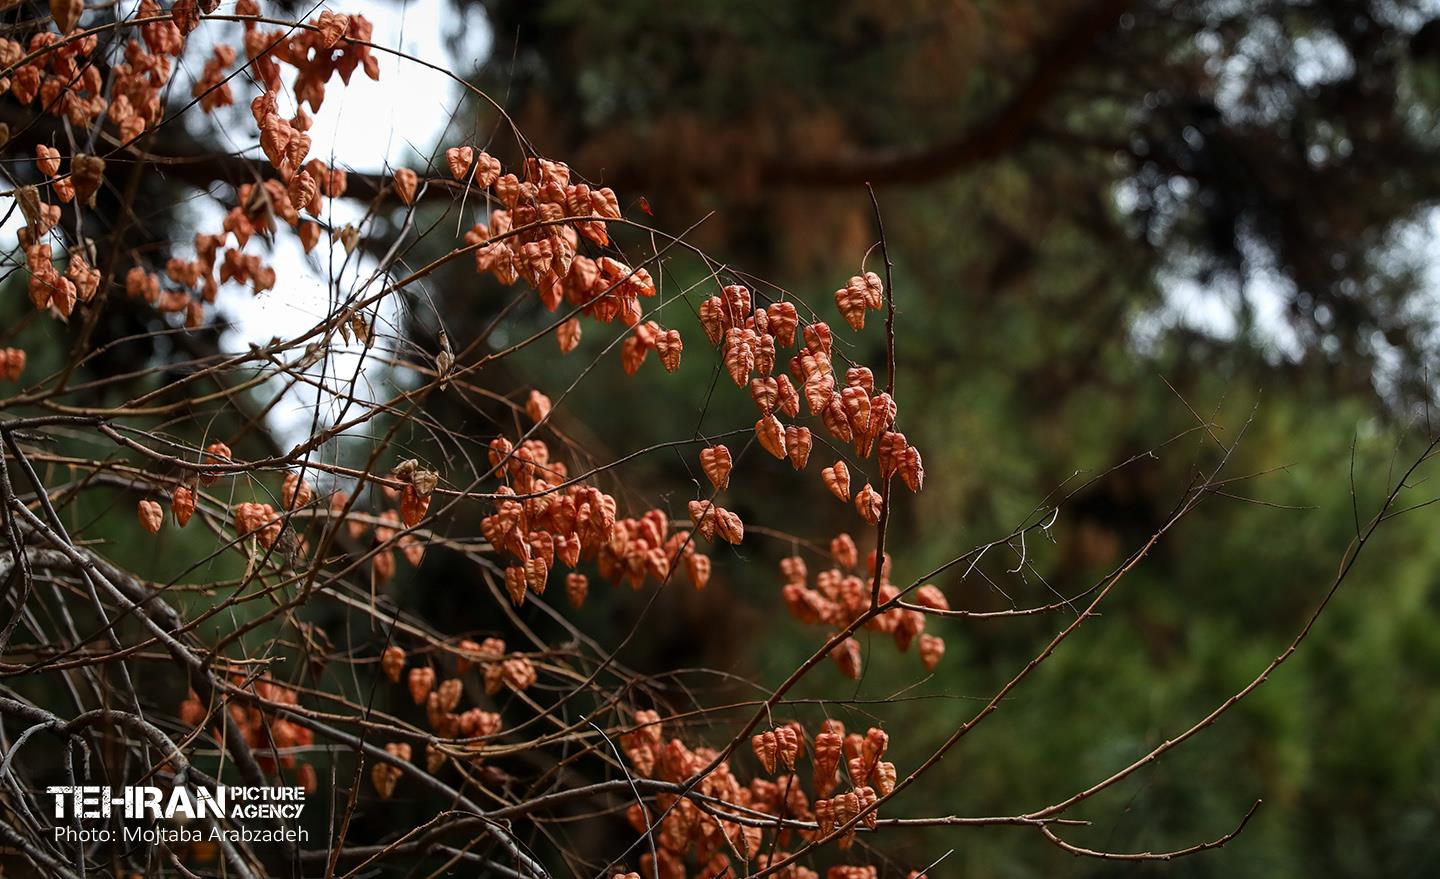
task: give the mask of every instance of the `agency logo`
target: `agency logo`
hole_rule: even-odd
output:
[[[302,817],[305,793],[301,787],[218,786],[214,789],[180,784],[169,789],[152,786],[47,786],[57,824],[54,832],[56,841],[111,842],[118,840],[114,827],[84,826],[85,821],[121,822],[119,838],[128,843],[139,842],[223,840],[242,842],[308,842],[308,832],[303,828],[285,825]],[[246,827],[238,822],[260,820],[272,825],[259,829]],[[208,833],[186,825],[199,820],[208,825]],[[159,826],[159,822],[171,822],[180,826]]]

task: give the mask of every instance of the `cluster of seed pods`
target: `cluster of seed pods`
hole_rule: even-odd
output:
[[[888,392],[877,390],[872,370],[861,365],[846,368],[843,387],[837,383],[834,364],[834,340],[830,326],[819,320],[802,325],[793,304],[781,301],[763,307],[754,303],[749,288],[730,284],[699,305],[700,321],[711,343],[719,346],[726,373],[737,387],[747,387],[760,415],[754,427],[757,444],[767,453],[801,471],[807,466],[815,443],[811,427],[781,421],[800,417],[802,402],[832,439],[852,446],[860,459],[876,456],[880,479],[898,478],[913,492],[923,487],[924,473],[921,453],[894,429],[898,406]],[[728,485],[733,456],[725,445],[715,445],[701,451],[701,468],[718,492]],[[822,483],[840,501],[851,502],[851,472],[844,459],[822,468]],[[868,483],[853,495],[856,511],[866,523],[878,524],[883,504],[881,493]],[[865,292],[867,307],[879,307],[880,280],[871,273],[853,278],[850,287]],[[788,374],[777,371],[779,351],[801,343],[788,364]],[[692,519],[698,513],[692,501]]]
[[[639,856],[639,875],[673,879],[725,875],[735,857],[763,868],[786,859],[784,848],[796,841],[809,842],[832,833],[895,789],[896,766],[883,759],[890,742],[887,733],[877,728],[847,735],[841,722],[827,719],[812,739],[796,721],[755,734],[750,742],[760,770],[747,785],[738,781],[730,761],[722,761],[697,782],[693,792],[732,811],[738,809],[797,822],[815,822],[818,830],[772,829],[731,821],[702,809],[694,800],[670,794],[657,795],[652,806],[632,805],[627,814],[635,832],[646,833],[656,815],[665,815],[654,829],[656,852]],[[666,736],[666,724],[655,710],[636,710],[633,725],[619,737],[621,749],[635,775],[675,783],[687,782],[714,761],[718,752],[706,747],[689,748],[679,736]],[[797,863],[784,866],[776,875],[798,879],[818,879],[817,873]],[[856,825],[874,828],[878,810],[870,809]],[[808,754],[811,763],[810,782],[807,786],[798,766]],[[842,850],[850,848],[855,828],[851,828],[837,840]]]
[[[869,612],[874,598],[874,552],[868,554],[864,571],[860,570],[859,553],[853,538],[843,532],[831,540],[831,555],[834,566],[817,573],[811,587],[807,565],[801,556],[783,558],[779,565],[783,581],[781,596],[790,614],[802,623],[845,629]],[[891,635],[898,649],[905,653],[914,642],[926,672],[933,672],[943,656],[945,645],[941,637],[925,632],[926,615],[920,611],[893,606],[865,622],[866,629]],[[852,636],[835,647],[831,656],[844,674],[858,680],[862,671],[860,642]],[[949,610],[948,602],[939,588],[927,584],[916,590],[914,603],[937,610]],[[878,599],[882,604],[895,598],[899,591],[889,580],[890,561],[887,553],[882,565]]]
[[[662,510],[652,509],[637,518],[618,518],[616,499],[596,487],[576,482],[557,489],[569,479],[566,464],[552,458],[546,442],[526,438],[518,447],[502,436],[490,442],[489,463],[506,481],[496,491],[501,497],[492,513],[481,519],[480,530],[493,547],[515,560],[505,571],[505,587],[514,604],[522,604],[527,594],[542,595],[557,563],[573,569],[583,560],[593,560],[600,576],[613,584],[624,582],[638,590],[648,579],[662,585],[672,577],[672,567],[681,566],[696,589],[704,588],[710,577],[710,559],[696,550],[689,531],[672,529],[670,519]],[[573,570],[565,576],[567,597],[577,609],[588,595],[588,577]]]
[[[480,673],[478,682],[486,695],[492,696],[507,690],[520,693],[537,682],[537,673],[531,659],[521,654],[508,652],[505,642],[497,638],[487,638],[481,642],[461,639],[452,649],[454,676],[440,680],[433,664],[409,665],[409,657],[403,648],[393,645],[385,648],[380,657],[381,672],[395,685],[404,684],[412,703],[424,708],[429,726],[437,737],[471,743],[467,759],[473,764],[483,760],[484,747],[474,740],[485,740],[498,735],[504,727],[500,714],[475,707],[461,709],[466,691],[466,678],[477,669]],[[394,765],[378,764],[371,778],[377,792],[384,798],[391,796],[402,773]],[[427,770],[433,773],[453,754],[468,752],[454,749],[443,750],[433,743],[426,748]],[[410,761],[408,746],[404,752],[390,751],[395,756]]]
[[[248,67],[267,90],[251,104],[263,151],[280,177],[240,186],[220,232],[195,234],[193,257],[171,256],[160,274],[137,264],[125,276],[125,292],[167,314],[181,315],[189,329],[203,325],[206,303],[214,303],[220,285],[228,281],[248,285],[258,294],[275,286],[276,274],[259,256],[242,252],[252,235],[273,233],[277,217],[295,229],[308,252],[318,243],[321,227],[300,214],[321,215],[321,196],[338,197],[345,191],[345,174],[315,159],[308,162],[310,117],[301,104],[318,110],[328,82],[337,74],[346,83],[357,67],[378,79],[378,64],[367,44],[373,28],[366,18],[325,11],[303,28],[263,30],[254,19],[244,22]],[[164,94],[191,32],[219,5],[212,0],[178,0],[167,15],[154,0],[143,0],[136,11],[140,37],[126,41],[123,60],[109,65],[113,75],[107,100],[98,63],[91,57],[99,44],[96,34],[61,38],[75,30],[85,7],[76,1],[51,4],[59,32],[34,33],[27,46],[0,38],[0,65],[10,73],[0,79],[0,90],[26,105],[39,101],[40,110],[82,129],[103,121],[115,127],[122,141],[132,142],[164,118]],[[60,221],[60,204],[75,201],[92,206],[105,177],[105,159],[77,152],[63,169],[60,150],[42,144],[37,147],[36,167],[57,203],[47,203],[37,186],[21,186],[15,193],[25,222],[18,233],[30,273],[29,292],[35,307],[67,319],[77,304],[95,297],[101,279],[89,247],[80,242],[68,248],[64,273],[56,266],[53,246],[45,241]],[[206,114],[235,102],[228,71],[238,56],[233,46],[217,43],[190,91]],[[295,68],[293,91],[298,109],[295,117],[285,121],[277,113],[281,63]],[[259,17],[256,0],[239,0],[237,15]],[[342,232],[341,239],[352,250],[356,241]]]
[[[262,770],[273,774],[283,769],[294,773],[295,782],[309,792],[316,790],[317,774],[313,765],[299,762],[291,751],[313,745],[314,735],[310,729],[276,715],[272,709],[231,700],[228,704],[228,711]],[[298,705],[298,695],[296,691],[275,681],[266,675],[251,682],[238,675],[231,678],[235,686],[250,690],[265,703],[280,705]],[[192,690],[179,707],[178,716],[182,724],[197,728],[209,718],[212,725],[218,725],[198,696]],[[217,740],[223,740],[224,731],[217,728],[214,732]]]
[[[24,371],[27,361],[27,353],[22,348],[12,347],[0,348],[0,377],[7,381],[18,382]]]

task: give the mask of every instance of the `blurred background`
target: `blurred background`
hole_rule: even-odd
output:
[[[1288,644],[1329,585],[1345,546],[1432,426],[1440,271],[1440,3],[1399,1],[848,0],[844,2],[432,0],[345,6],[375,19],[378,38],[446,63],[507,107],[533,148],[618,191],[627,217],[685,237],[723,264],[792,292],[838,325],[831,298],[878,238],[866,182],[875,185],[893,262],[901,427],[926,455],[926,491],[899,499],[888,542],[899,583],[1012,530],[1047,497],[1140,455],[1068,503],[1021,570],[1008,549],[936,578],[954,606],[986,611],[1043,604],[1080,592],[1140,546],[1224,444],[1240,440],[1225,473],[1254,477],[1213,496],[1164,539],[1083,630],[887,815],[1010,814],[1043,807],[1107,776],[1203,717]],[[1440,507],[1391,520],[1300,653],[1213,728],[1073,813],[1094,823],[1067,836],[1074,843],[1127,852],[1180,847],[1228,833],[1257,797],[1266,801],[1243,835],[1221,850],[1160,865],[1075,860],[1021,829],[925,829],[885,833],[873,862],[920,867],[955,849],[934,876],[1354,877],[1427,875],[1440,860]],[[1072,618],[1071,611],[1017,619],[931,623],[949,650],[933,677],[881,637],[865,644],[865,675],[856,685],[824,665],[798,691],[804,698],[857,700],[822,709],[854,726],[884,723],[902,774],[924,757]],[[716,553],[716,577],[702,594],[676,584],[657,597],[622,661],[644,671],[707,667],[774,685],[824,637],[782,614],[776,565],[798,542],[753,531],[741,548]],[[612,350],[559,409],[560,422],[602,462],[658,442],[749,427],[754,410],[740,393],[710,393],[717,366],[690,311],[664,312],[688,339],[680,373],[664,377],[653,362],[630,380]],[[358,171],[435,167],[445,146],[482,143],[509,165],[519,157],[514,136],[444,79],[388,57],[376,91],[338,95],[317,120],[317,150]],[[738,464],[730,502],[748,522],[821,544],[860,523],[805,474],[753,454]],[[462,263],[439,273],[390,328],[418,339],[474,337],[513,296]],[[269,337],[289,310],[314,320],[305,296],[325,289],[323,267],[279,246],[286,280],[267,298],[226,293],[223,329],[185,344],[226,348]],[[460,632],[503,629],[492,605],[448,585],[474,576],[435,551],[390,588],[396,602]],[[689,454],[669,450],[628,463],[609,486],[638,511],[657,504],[682,517],[699,471]],[[487,387],[521,401],[529,387],[564,389],[615,337],[588,330],[579,352],[562,360],[546,344],[483,375]],[[620,643],[651,596],[603,588],[571,619],[607,646]],[[142,230],[151,241],[186,240],[196,222],[222,213],[173,179]],[[416,266],[444,252],[481,212],[444,198],[425,202],[414,228],[447,224],[405,255]],[[503,416],[454,393],[428,403],[443,422],[487,438]],[[656,273],[666,296],[706,283],[707,267],[677,251]],[[727,677],[697,675],[676,702],[756,697]],[[241,437],[236,450],[310,429],[306,400],[270,412],[274,438]],[[882,366],[884,328],[874,319],[861,334],[839,333],[850,357]],[[520,338],[551,320],[531,298],[508,316],[493,345]],[[730,736],[720,715],[689,735],[718,745]],[[113,312],[112,338],[154,317]],[[250,149],[197,128],[206,149]]]

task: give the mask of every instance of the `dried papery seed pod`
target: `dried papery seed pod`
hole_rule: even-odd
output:
[[[878,275],[874,271],[865,273],[861,276],[853,276],[850,280],[850,285],[856,285],[863,291],[866,307],[870,309],[878,310],[882,308],[884,303],[883,295],[884,291],[883,283]]]
[[[736,327],[742,326],[752,310],[752,303],[750,291],[742,285],[728,285],[722,288],[722,300],[724,304],[724,313],[727,326]]]
[[[882,478],[889,478],[898,472],[902,464],[907,443],[904,435],[898,432],[886,431],[880,435],[876,451],[880,474]]]
[[[52,17],[59,31],[63,35],[71,33],[75,29],[84,10],[84,6],[82,0],[50,0],[49,6]],[[52,176],[55,172],[49,172]]]
[[[281,524],[273,508],[269,504],[251,503],[241,503],[235,506],[233,513],[237,534],[242,537],[255,534],[260,544],[269,547],[278,536]]]
[[[704,538],[713,540],[716,532],[717,512],[718,508],[708,501],[700,500],[692,500],[688,502],[689,514],[694,530]]]
[[[865,764],[865,771],[861,777],[866,779],[880,758],[888,750],[889,736],[881,729],[872,727],[867,730],[861,744],[861,755]]]
[[[873,775],[875,786],[881,796],[889,796],[894,790],[897,780],[897,772],[893,763],[881,761],[876,764]]]
[[[192,490],[184,486],[179,486],[172,492],[171,507],[171,512],[178,526],[182,528],[188,523],[195,510],[195,498]]]
[[[924,478],[924,469],[920,454],[917,448],[909,445],[903,452],[899,470],[899,474],[906,487],[913,492],[917,492],[923,488]]]
[[[805,325],[803,332],[804,339],[807,348],[828,358],[833,350],[833,335],[827,323],[818,321]]]
[[[868,482],[855,497],[855,506],[862,519],[868,523],[873,525],[878,523],[881,515],[883,503],[881,496]]]
[[[797,725],[788,725],[775,730],[777,749],[777,757],[780,763],[792,772],[795,768],[796,760],[800,751],[800,735]]]
[[[918,653],[927,672],[933,672],[943,657],[945,650],[944,640],[938,636],[927,634],[921,634],[919,640]]]
[[[837,308],[848,325],[854,330],[858,331],[864,328],[866,306],[863,291],[847,286],[837,290],[834,296]]]
[[[315,23],[317,27],[316,34],[319,47],[326,50],[333,48],[345,34],[350,25],[349,15],[337,14],[329,10],[323,10]]]
[[[465,674],[472,668],[482,649],[481,645],[470,639],[462,639],[457,643],[456,648],[458,654],[456,658],[456,670],[458,674]]]
[[[418,667],[410,670],[408,677],[408,690],[414,704],[419,705],[425,703],[434,685],[436,676],[434,669],[427,667]]]
[[[768,334],[760,334],[752,346],[754,353],[754,369],[760,376],[768,376],[773,373],[776,362],[776,352],[774,338]]]
[[[53,177],[58,174],[61,161],[61,155],[59,150],[43,144],[37,144],[35,149],[36,153],[36,164],[39,171],[46,177]]]
[[[778,420],[774,415],[769,415],[757,420],[755,427],[756,436],[762,448],[776,458],[783,459],[787,456],[785,430]]]
[[[842,533],[832,538],[830,544],[831,556],[839,567],[845,570],[855,569],[859,562],[858,549],[854,541],[848,533]]]
[[[700,553],[691,553],[686,556],[685,560],[687,575],[693,587],[697,590],[705,589],[711,575],[711,561],[708,556]]]
[[[406,652],[400,647],[392,645],[385,648],[381,656],[381,668],[385,675],[393,683],[399,683],[406,663]]]
[[[418,177],[413,170],[406,168],[401,168],[394,171],[393,181],[395,190],[400,200],[407,206],[413,204],[418,185]]]
[[[848,386],[840,391],[840,396],[846,418],[851,426],[854,436],[859,437],[869,435],[871,428],[871,404],[869,395],[861,388]]]
[[[745,322],[746,327],[752,329],[759,334],[764,335],[769,334],[769,321],[768,312],[763,308],[757,307],[752,312]]]
[[[754,350],[746,336],[744,330],[734,328],[727,330],[725,337],[724,360],[727,372],[737,387],[745,387],[756,363]]]
[[[524,603],[526,591],[526,585],[525,568],[518,566],[506,567],[504,574],[505,588],[513,604],[519,606]]]
[[[308,482],[302,479],[300,475],[292,472],[286,474],[282,486],[281,498],[284,508],[288,510],[294,510],[309,504],[313,497],[313,491]]]
[[[872,808],[878,800],[875,790],[869,785],[856,788],[855,793],[858,801],[856,815],[862,815],[861,822],[866,828],[874,830],[878,823],[878,809]]]
[[[19,381],[24,370],[27,360],[27,353],[23,349],[13,348],[0,349],[0,372],[7,381]]]
[[[763,416],[768,416],[775,410],[778,400],[778,388],[777,379],[770,377],[761,377],[750,380],[750,391],[753,401]]]
[[[795,306],[788,302],[773,303],[766,309],[768,330],[775,337],[778,345],[787,348],[793,346],[795,339],[795,333],[798,326],[798,317]]]
[[[785,428],[785,447],[793,468],[801,471],[807,465],[813,442],[811,431],[806,427],[790,425]]]
[[[807,581],[808,575],[806,563],[802,557],[796,555],[780,559],[779,567],[785,583],[798,583],[803,585]]]
[[[830,836],[837,824],[833,800],[827,799],[819,799],[815,804],[814,811],[819,835],[823,837]],[[842,877],[832,869],[826,879],[842,879]],[[833,787],[835,782],[831,781],[826,789],[827,794]],[[821,787],[817,774],[816,788],[818,793]]]
[[[798,417],[799,411],[800,397],[791,381],[789,376],[782,374],[774,378],[777,392],[776,404],[780,412],[790,417]]]
[[[545,560],[537,556],[526,561],[524,565],[524,575],[526,587],[537,595],[543,595],[546,589],[549,567]]]
[[[312,202],[318,194],[318,182],[306,171],[302,170],[292,176],[288,184],[287,191],[291,204],[297,211],[306,209]]]
[[[732,457],[728,447],[722,444],[718,444],[701,450],[700,455],[700,461],[703,472],[717,491],[723,490],[729,485],[729,479],[732,468]]]
[[[854,433],[840,394],[832,393],[820,412],[822,422],[832,437],[843,442],[851,442],[854,438]]]
[[[469,146],[463,146],[446,149],[445,156],[446,163],[452,177],[456,180],[463,180],[469,171],[474,159],[474,149]]]
[[[640,338],[632,335],[621,344],[621,363],[623,371],[628,375],[634,375],[643,363],[648,353],[648,348]]]
[[[850,498],[850,476],[848,468],[844,461],[837,461],[835,464],[822,470],[822,479],[828,490],[842,502],[848,502]]]
[[[209,444],[206,449],[206,453],[202,458],[207,463],[230,463],[232,459],[232,454],[230,449],[225,443],[216,441]],[[214,475],[201,472],[200,481],[204,484],[209,485],[214,483],[220,478],[218,474]]]
[[[451,678],[442,682],[436,690],[440,707],[444,712],[451,712],[458,706],[463,692],[463,684],[458,678]]]
[[[668,373],[673,373],[678,368],[683,350],[683,342],[678,330],[670,329],[656,335],[654,344],[663,366]]]
[[[557,343],[562,354],[568,354],[576,348],[581,340],[582,332],[580,321],[576,318],[570,318],[559,325],[557,329]]]
[[[712,296],[701,303],[699,307],[699,318],[705,332],[712,345],[718,345],[721,341],[725,334],[724,306],[720,298]]]
[[[925,607],[943,611],[948,611],[950,607],[944,594],[939,588],[931,584],[925,584],[915,591],[915,603]]]
[[[461,735],[467,738],[476,737],[489,737],[497,735],[503,728],[502,718],[497,713],[487,712],[477,708],[473,708],[461,714],[459,726]]]
[[[302,243],[305,253],[311,253],[319,242],[321,235],[321,227],[316,223],[307,221],[301,223],[298,230],[298,235]],[[342,335],[347,336],[347,345],[349,331],[348,326],[342,323],[341,328]]]
[[[408,527],[414,527],[424,518],[430,503],[430,497],[421,495],[413,484],[404,486],[400,497],[399,510],[402,522]]]
[[[557,535],[555,539],[556,549],[556,556],[559,561],[568,567],[574,568],[578,563],[581,550],[581,542],[578,534],[572,533]]]
[[[433,775],[440,771],[447,759],[447,755],[439,747],[436,742],[428,742],[426,746],[425,754],[426,758],[426,768],[429,773]]]
[[[376,763],[371,770],[371,777],[372,783],[378,795],[383,799],[387,799],[392,796],[403,773],[398,768],[384,763]]]
[[[873,373],[868,367],[849,367],[846,371],[845,382],[847,386],[858,387],[862,389],[868,394],[873,394],[875,389]]]
[[[510,457],[514,449],[513,444],[504,437],[497,437],[490,442],[488,448],[488,459],[491,467],[499,467],[503,461]]]
[[[842,751],[843,733],[825,729],[815,736],[813,747],[814,786],[817,796],[822,797],[828,796],[836,784]],[[820,816],[820,803],[816,802],[817,820]],[[822,833],[829,832],[822,829]]]
[[[861,647],[858,641],[852,637],[833,648],[830,655],[844,675],[853,680],[859,680],[862,671],[861,656]]]
[[[158,533],[163,523],[164,516],[162,508],[158,502],[151,500],[140,500],[137,506],[138,519],[143,528],[151,534]]]
[[[727,542],[738,545],[743,540],[744,526],[739,516],[734,512],[717,507],[715,511],[716,525],[716,533]]]
[[[902,652],[906,652],[914,638],[923,632],[925,625],[925,616],[921,612],[895,609],[885,615],[899,614],[899,622],[895,625],[894,636],[897,648]],[[882,596],[885,601],[889,599]]]
[[[526,414],[531,420],[538,423],[546,418],[551,411],[552,405],[550,398],[537,390],[531,390],[525,405]]]
[[[751,740],[752,750],[767,774],[773,774],[777,764],[777,747],[776,735],[774,731],[768,731],[764,733],[754,735]]]
[[[572,572],[566,575],[566,595],[573,608],[578,609],[582,607],[588,594],[589,584],[588,577],[582,573]]]
[[[883,432],[893,427],[898,408],[890,394],[886,392],[881,392],[870,398],[870,419],[869,432],[871,436],[877,437]]]

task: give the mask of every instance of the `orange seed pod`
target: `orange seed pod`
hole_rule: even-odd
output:
[[[162,526],[164,517],[163,510],[158,502],[149,499],[139,501],[137,507],[138,518],[143,528],[151,534],[157,533]]]
[[[880,518],[882,509],[882,498],[868,482],[856,496],[855,501],[856,508],[863,520],[870,524],[877,524]]]
[[[381,656],[381,667],[385,675],[393,683],[399,683],[403,671],[406,663],[406,652],[398,646],[392,645],[385,648]]]
[[[395,190],[401,201],[408,206],[413,204],[418,185],[418,177],[413,170],[405,168],[395,170],[393,179]]]
[[[755,427],[757,438],[761,447],[775,457],[781,459],[786,458],[786,438],[784,429],[778,420],[774,415],[767,415],[757,421]]]
[[[409,672],[408,681],[409,694],[416,705],[424,704],[434,685],[436,675],[433,669],[428,667],[416,667]]]
[[[828,490],[842,502],[848,502],[850,498],[850,476],[848,468],[844,461],[837,461],[833,466],[824,468],[822,472],[822,479]]]
[[[172,494],[171,510],[177,524],[182,528],[187,524],[194,512],[195,508],[194,492],[186,486],[178,486]]]
[[[728,486],[729,478],[732,468],[732,457],[728,447],[722,444],[718,444],[701,450],[700,459],[702,469],[709,480],[717,491],[724,490]]]

